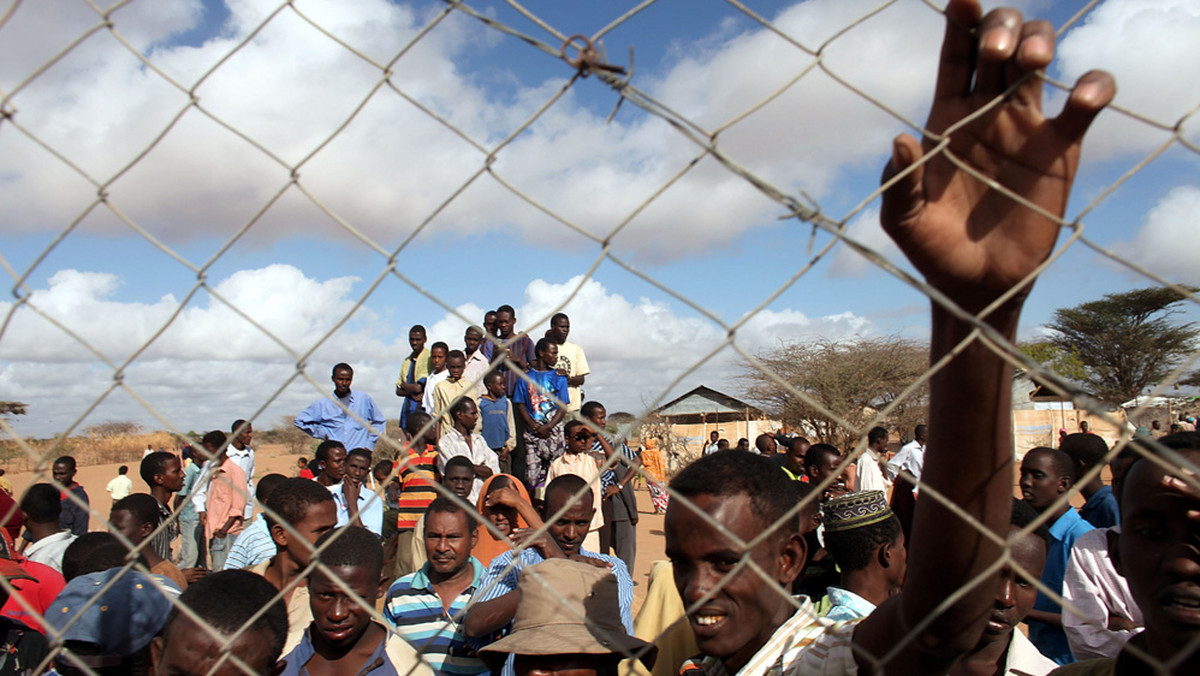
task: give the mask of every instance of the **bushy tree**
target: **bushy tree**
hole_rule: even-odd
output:
[[[856,444],[876,411],[892,403],[928,369],[928,345],[891,335],[890,337],[837,341],[824,339],[808,342],[791,342],[755,355],[770,371],[821,406],[814,406],[779,385],[758,369],[748,365],[743,375],[748,384],[746,396],[787,423],[799,428],[819,441],[847,450]],[[901,402],[887,417],[887,422],[898,429],[910,431],[915,425],[927,421],[928,387],[924,384]],[[836,418],[844,420],[846,425],[839,423]]]
[[[1195,352],[1200,331],[1193,322],[1179,322],[1172,318],[1179,312],[1178,306],[1186,299],[1175,291],[1162,286],[1109,294],[1100,299],[1083,303],[1075,307],[1056,310],[1047,327],[1053,331],[1049,341],[1064,352],[1077,356],[1082,366],[1082,377],[1076,377],[1095,397],[1111,403],[1120,403],[1135,397],[1148,387],[1160,384],[1183,359]]]

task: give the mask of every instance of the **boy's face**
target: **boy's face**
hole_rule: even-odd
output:
[[[454,494],[465,501],[470,494],[473,484],[475,476],[473,470],[463,467],[456,466],[448,468],[443,479],[444,485]]]
[[[162,473],[156,475],[155,480],[170,492],[177,492],[183,489],[185,478],[179,458],[173,456],[166,462]]]
[[[447,371],[449,372],[449,379],[453,381],[459,380],[462,376],[465,369],[465,362],[464,358],[457,356],[447,358],[445,363]]]
[[[570,322],[568,318],[560,317],[551,322],[551,338],[556,342],[560,344],[566,341],[569,335],[570,329]]]
[[[129,511],[122,509],[111,512],[109,520],[109,531],[115,534],[120,533],[134,545],[140,544],[149,533],[149,524],[139,523],[134,514]]]
[[[325,461],[323,465],[323,472],[331,479],[336,482],[340,481],[345,477],[346,457],[346,449],[342,447],[334,447],[329,450]]]
[[[541,350],[537,351],[537,357],[542,363],[544,368],[548,369],[554,367],[557,362],[558,356],[558,345],[551,341],[546,343]]]
[[[464,512],[449,513],[440,511],[431,513],[426,521],[423,537],[431,569],[442,575],[450,575],[463,569],[468,563],[472,550],[476,543],[478,532],[472,532],[467,521],[470,517]]]
[[[272,527],[272,535],[278,545],[282,537],[287,552],[292,560],[301,566],[307,566],[315,542],[325,533],[336,527],[337,517],[335,504],[332,498],[309,506],[304,518],[292,526],[300,537],[295,536],[281,525],[277,524]]]
[[[467,329],[464,338],[464,343],[467,353],[470,354],[476,351],[480,345],[483,339],[483,333],[472,327]]]
[[[798,534],[785,538],[782,533],[763,539],[750,550],[725,535],[694,510],[705,513],[745,544],[762,534],[763,525],[751,510],[750,497],[745,494],[718,496],[701,494],[691,498],[694,509],[679,501],[672,501],[665,517],[666,554],[673,564],[675,583],[685,606],[689,608],[708,594],[713,595],[687,617],[701,651],[722,661],[728,670],[735,671],[744,666],[794,610],[785,590],[802,570],[805,558],[803,541]],[[749,565],[733,570],[744,556],[751,558],[770,578],[765,580]]]
[[[1038,594],[1032,580],[1019,573],[1011,564],[1005,564],[1001,570],[992,612],[983,634],[982,641],[990,643],[999,640],[1008,641],[1011,633],[1032,609]],[[1033,576],[1039,579],[1047,557],[1047,548],[1044,540],[1034,534],[1026,534],[1013,541],[1011,548],[1011,557],[1016,564]],[[1010,526],[1009,537],[1015,537],[1021,529]]]
[[[361,485],[365,480],[370,470],[370,460],[362,455],[357,453],[347,457],[345,463],[345,477],[356,485]]]
[[[493,373],[488,376],[485,381],[485,386],[489,395],[493,398],[498,398],[505,395],[505,385],[503,376],[497,373]]]
[[[377,483],[384,484],[391,472],[391,467],[386,464],[379,464],[373,472],[373,475]]]
[[[594,433],[584,425],[580,425],[573,428],[567,436],[567,452],[574,454],[586,452],[591,449],[594,437]]]
[[[593,426],[601,430],[605,429],[607,426],[607,414],[606,409],[602,406],[597,406],[589,419]]]
[[[71,468],[69,464],[56,462],[52,467],[52,475],[55,481],[65,486],[69,486],[73,482],[75,474],[75,470]]]
[[[435,372],[440,372],[445,368],[447,351],[439,347],[431,349],[431,363]]]
[[[253,437],[253,429],[252,424],[246,423],[244,430],[237,436],[237,441],[244,446],[251,446]]]
[[[213,672],[213,667],[224,654],[226,637],[216,638],[180,613],[164,631],[164,636],[151,639],[151,664],[148,672],[150,676],[191,676],[195,674],[207,674],[211,676],[244,676],[244,670],[228,659]],[[259,630],[240,633],[227,650],[238,657],[257,674],[268,675],[279,675],[287,665],[282,661],[272,664],[268,652],[272,643],[269,636]]]
[[[1023,498],[1029,505],[1040,513],[1052,505],[1069,487],[1059,475],[1050,454],[1031,450],[1023,459],[1020,470],[1020,486]]]
[[[495,328],[499,337],[507,339],[512,336],[515,322],[515,317],[511,314],[507,312],[500,312],[496,314],[495,323]]]
[[[309,580],[310,606],[316,630],[323,642],[332,647],[348,649],[356,645],[372,622],[369,608],[374,606],[381,592],[382,583],[379,574],[363,565],[329,567],[328,573],[344,582],[355,594],[349,595],[319,568],[313,571]]]
[[[427,338],[425,331],[414,330],[409,332],[409,344],[414,354],[421,352],[424,348]]]
[[[1200,524],[1193,515],[1200,509],[1200,495],[1152,461],[1142,460],[1135,463],[1126,476],[1121,499],[1121,528],[1113,562],[1129,584],[1130,590],[1143,615],[1151,651],[1160,658],[1184,649],[1200,632],[1200,552],[1196,544],[1200,539]],[[1181,454],[1193,463],[1200,462],[1200,450],[1179,450]]]

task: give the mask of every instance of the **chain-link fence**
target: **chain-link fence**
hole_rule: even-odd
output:
[[[337,3],[193,3],[181,14],[145,2],[11,3],[0,18],[0,44],[8,58],[0,95],[0,138],[7,146],[8,196],[26,203],[5,209],[23,231],[57,232],[24,267],[2,259],[13,284],[13,301],[0,329],[0,345],[26,346],[23,319],[35,314],[89,353],[108,385],[62,424],[67,433],[53,443],[25,442],[7,419],[0,430],[66,502],[89,510],[95,525],[108,515],[84,503],[49,471],[73,433],[114,393],[125,394],[175,435],[185,431],[158,403],[152,389],[127,384],[129,370],[154,356],[154,347],[203,295],[264,339],[280,374],[269,397],[246,402],[247,419],[262,427],[268,410],[295,382],[308,382],[313,396],[328,397],[327,367],[316,361],[382,286],[399,283],[424,302],[469,326],[481,321],[447,299],[462,273],[452,262],[415,261],[408,255],[417,239],[434,231],[463,236],[494,204],[502,220],[523,213],[534,225],[513,230],[551,245],[588,246],[595,254],[568,295],[539,317],[521,317],[518,331],[540,327],[571,302],[602,265],[622,270],[718,327],[724,339],[689,356],[662,389],[645,393],[638,423],[674,457],[678,442],[653,412],[691,373],[732,350],[771,385],[840,426],[858,440],[840,462],[851,468],[868,452],[868,430],[895,423],[891,416],[979,345],[1113,431],[1109,451],[1021,532],[1044,526],[1123,453],[1149,457],[1183,480],[1177,491],[1200,490],[1191,461],[1126,425],[1197,366],[1194,351],[1129,409],[1112,408],[1022,351],[999,324],[1020,283],[973,309],[948,285],[926,283],[882,242],[853,227],[858,219],[874,220],[875,200],[941,158],[1005,198],[1000,211],[1026,208],[1068,232],[1046,260],[1009,282],[1047,275],[1083,249],[1142,283],[1174,289],[1193,313],[1197,299],[1158,255],[1136,253],[1089,220],[1160,161],[1194,167],[1198,139],[1189,127],[1200,100],[1193,82],[1180,82],[1163,97],[1184,105],[1174,117],[1158,117],[1156,105],[1112,105],[1094,143],[1111,160],[1091,174],[1082,207],[1062,218],[1023,180],[996,179],[973,158],[954,155],[954,134],[971,135],[1023,92],[1028,79],[998,88],[1003,94],[926,128],[921,119],[930,87],[888,63],[932,73],[932,50],[924,61],[897,56],[940,29],[942,7],[914,1],[819,3],[758,9],[732,0],[703,8],[727,23],[707,42],[669,29],[692,21],[693,6],[648,0],[621,10],[589,8],[587,26],[572,25],[573,11],[540,3],[363,4],[359,22]],[[803,385],[770,370],[743,338],[749,325],[784,294],[811,280],[820,262],[850,249],[900,284],[926,295],[944,319],[968,328],[935,350],[931,368],[885,402],[865,411],[832,410]],[[265,230],[277,235],[293,219],[304,235],[348,237],[363,247],[354,269],[369,280],[361,297],[336,306],[337,316],[315,340],[296,342],[210,282],[223,259]],[[117,350],[40,301],[34,285],[92,227],[134,236],[189,278],[189,288],[135,344]],[[712,229],[714,219],[762,220],[776,216],[802,227],[793,275],[727,321],[675,275],[668,281],[635,265],[638,250],[695,252],[688,231]],[[1002,555],[970,566],[959,591],[927,605],[928,616],[906,617],[907,639],[858,661],[887,664],[952,606],[1017,562],[1005,530],[964,505],[958,489],[934,482],[920,487],[921,510],[977,529],[979,550]],[[814,198],[846,175],[823,164],[873,162],[897,129],[926,136],[925,159],[848,199],[838,215]],[[521,90],[504,110],[459,94],[465,80],[437,70],[452,65],[481,80],[497,74],[492,63],[444,44],[463,35],[508,46],[505,53],[541,83]],[[803,604],[757,556],[740,554],[721,566],[723,580],[684,600],[687,609],[644,640],[662,643],[746,578],[798,609]],[[307,54],[339,66],[317,73],[354,93],[318,112],[301,148],[271,122],[273,105],[303,105]],[[569,103],[650,121],[613,150],[599,133],[590,152],[554,145],[571,120],[549,116]],[[383,627],[398,630],[337,566],[319,562],[339,544],[338,530],[311,555],[290,554],[301,568],[273,581],[291,609],[309,571],[318,569]],[[254,651],[237,647],[267,607],[235,630],[202,616],[150,576],[178,614],[205,629],[222,653],[203,672],[234,666],[252,674]],[[750,540],[695,496],[672,493],[669,499],[741,554],[775,546],[789,535],[761,524]],[[105,88],[142,99],[149,115],[114,146],[100,145],[103,130],[62,116],[91,112],[100,126],[108,120]],[[617,153],[645,166],[636,195],[605,196],[593,158]],[[52,650],[34,674],[58,657],[92,674],[114,666],[65,638],[61,623],[46,623]],[[185,231],[204,227],[187,205],[236,225],[207,257],[184,255]],[[1090,2],[1054,26],[1059,37],[1075,26],[1096,30],[1124,5]],[[413,468],[404,434],[381,435],[375,455],[399,457],[374,499],[385,500],[384,486]],[[551,510],[517,550],[533,549],[572,514],[573,503],[549,501]],[[839,480],[837,472],[821,478],[777,523],[790,524]],[[675,79],[639,73],[638,50],[683,63]],[[95,61],[136,62],[119,80],[79,85]],[[704,198],[734,189],[733,207],[695,214],[695,223],[673,224],[681,204],[705,212]],[[354,195],[390,190],[379,211],[400,210],[406,224],[399,233]],[[128,555],[126,567],[151,573],[139,554],[180,521],[176,510]],[[808,130],[779,123],[811,98],[829,106]],[[339,175],[357,154],[378,147],[387,155],[364,184],[358,169]],[[267,509],[283,532],[274,541],[313,542],[316,534]],[[841,129],[872,147],[834,154],[824,142]],[[525,165],[532,157],[575,179],[554,183]],[[577,497],[601,490],[599,475],[624,460],[612,452]],[[468,508],[483,537],[505,538],[494,521]],[[1082,73],[1077,48],[1057,73],[1070,80]],[[1063,102],[1070,87],[1046,76],[1047,98]],[[961,392],[961,407],[984,408],[994,400]],[[274,102],[275,80],[302,88]],[[14,593],[24,613],[39,620],[43,610]],[[562,600],[568,612],[583,621],[581,600]],[[1062,590],[1033,582],[1044,595],[1061,602]],[[361,426],[372,424],[343,403],[338,406]],[[102,605],[109,578],[86,606]],[[616,35],[646,43],[613,48]],[[313,105],[330,83],[312,82]],[[500,579],[529,558],[518,552]],[[806,139],[795,145],[773,135],[781,132]],[[524,359],[506,359],[507,368],[520,373]],[[428,148],[454,148],[446,155],[424,156]],[[432,650],[439,640],[427,637],[416,650]],[[699,237],[700,246],[720,246],[720,238]],[[800,147],[816,159],[786,157]],[[511,266],[537,264],[537,252]],[[648,649],[621,647],[626,658]],[[671,551],[677,565],[691,554]],[[687,76],[702,84],[681,90]]]

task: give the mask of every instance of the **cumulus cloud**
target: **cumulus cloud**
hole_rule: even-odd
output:
[[[127,166],[182,112],[168,133],[106,190],[112,205],[168,242],[233,233],[291,181],[291,166],[299,163],[299,181],[324,206],[385,246],[395,246],[486,165],[486,154],[527,120],[566,80],[522,82],[522,73],[506,69],[496,33],[454,12],[396,62],[389,82],[462,133],[455,133],[383,84],[382,70],[323,35],[287,7],[210,75],[208,71],[259,26],[276,2],[235,0],[227,26],[198,47],[172,44],[171,38],[200,20],[199,3],[134,3],[113,15],[116,26],[156,66],[195,94],[197,105],[261,146],[261,150],[189,106],[189,100],[101,29],[13,97],[17,120],[102,185]],[[717,142],[734,160],[787,191],[822,197],[848,168],[875,162],[899,123],[817,69],[790,83],[814,58],[766,29],[735,33],[720,23],[712,37],[634,82],[711,132],[784,89],[776,98],[721,133]],[[700,149],[661,121],[628,107],[609,125],[571,91],[498,154],[490,170],[558,215],[603,238],[696,156]],[[772,222],[782,208],[708,158],[636,217],[614,242],[641,255],[667,259],[707,250],[758,224]],[[867,20],[824,48],[824,65],[909,118],[918,117],[930,91],[941,17],[920,3],[900,3]],[[18,133],[0,136],[0,218],[17,230],[60,229],[96,197],[96,187]],[[377,0],[350,3],[314,0],[301,7],[305,14],[378,64],[388,63],[429,22],[441,5],[405,5]],[[518,198],[485,173],[433,220],[430,232],[460,234],[503,229],[550,246],[578,246],[586,241]],[[2,31],[18,38],[0,49],[0,83],[11,88],[98,18],[82,6],[48,2],[22,5]],[[808,0],[774,17],[777,28],[814,50],[838,30],[877,7],[875,0]],[[250,237],[273,239],[299,232],[345,237],[336,224],[293,187],[256,225]],[[124,227],[102,207],[84,221],[100,233]],[[486,73],[463,68],[466,56],[491,56]],[[324,144],[348,120],[346,129]]]
[[[267,407],[258,418],[266,427],[282,416],[299,410],[326,389],[332,363],[348,361],[355,367],[355,387],[371,393],[390,415],[396,414],[392,390],[399,364],[409,351],[402,327],[383,325],[369,303],[307,358],[304,370],[316,388],[297,372],[296,360],[214,298],[188,305],[172,326],[120,375],[124,387],[107,394],[118,375],[30,308],[34,307],[84,335],[90,344],[118,364],[153,337],[180,304],[170,295],[153,304],[120,300],[121,280],[113,275],[64,269],[51,278],[47,288],[36,290],[26,305],[0,304],[0,312],[12,318],[0,341],[0,390],[31,405],[29,415],[13,421],[24,434],[47,434],[65,429],[104,395],[102,402],[83,424],[109,419],[133,419],[157,428],[162,424],[123,388],[133,392],[179,430],[218,427]],[[741,358],[728,346],[706,361],[702,361],[726,340],[728,330],[676,303],[645,297],[633,299],[609,290],[598,280],[578,277],[561,282],[531,280],[517,310],[520,327],[539,338],[547,327],[546,318],[561,307],[572,317],[572,339],[585,348],[592,371],[585,386],[589,397],[604,400],[614,410],[642,411],[643,405],[699,384],[738,394]],[[356,301],[354,278],[314,279],[290,265],[240,271],[216,283],[215,291],[301,354],[317,345]],[[849,313],[814,318],[792,308],[768,309],[747,319],[735,333],[736,344],[751,354],[784,341],[823,336],[837,338],[878,334],[871,320]],[[458,346],[466,323],[452,312],[427,323],[431,337]],[[463,304],[456,313],[476,321],[483,309]]]
[[[1117,245],[1114,250],[1145,268],[1175,282],[1200,285],[1200,268],[1196,266],[1195,248],[1185,244],[1195,239],[1197,214],[1200,214],[1200,186],[1179,186],[1172,189],[1145,215],[1132,241]]]
[[[1061,77],[1070,84],[1089,69],[1104,69],[1115,75],[1118,86],[1115,104],[1171,127],[1200,103],[1200,42],[1195,38],[1200,32],[1200,5],[1190,0],[1162,0],[1150,3],[1139,0],[1107,0],[1090,12],[1081,24],[1069,30],[1057,46]],[[1126,116],[1109,112],[1100,117],[1089,134],[1088,151],[1090,157],[1103,158],[1130,152],[1147,152],[1165,142],[1171,133]],[[1192,124],[1193,140],[1196,127]]]

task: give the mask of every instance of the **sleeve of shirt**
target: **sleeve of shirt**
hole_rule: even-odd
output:
[[[314,438],[323,439],[327,439],[327,432],[325,428],[326,418],[323,412],[323,400],[317,400],[294,418],[294,425]]]
[[[505,444],[505,448],[509,449],[510,451],[516,448],[515,422],[512,402],[510,399],[507,406],[507,421],[508,437]]]
[[[583,349],[581,346],[578,351],[578,359],[575,368],[574,376],[585,376],[590,375],[590,369]]]
[[[369,445],[373,448],[380,435],[376,430],[386,430],[386,418],[378,406],[372,398],[368,397],[369,407],[369,420],[372,430],[368,433]]]
[[[570,401],[569,395],[569,391],[567,383],[567,378],[563,376],[557,376],[554,378],[556,389],[555,397],[564,404]]]
[[[523,561],[518,559],[517,565],[510,565],[513,561],[513,552],[507,552],[494,559],[486,571],[481,575],[479,584],[472,600],[472,605],[494,599],[516,590]]]
[[[476,464],[482,464],[492,470],[493,474],[498,474],[500,470],[499,467],[497,454],[488,447],[481,434],[477,433],[473,435],[473,447],[475,451],[476,458],[482,461]]]
[[[624,562],[614,557],[605,557],[613,566],[612,571],[618,582],[618,599],[623,624],[626,630],[630,635],[634,635],[634,630],[632,614],[632,607],[634,598],[633,583],[631,576]]]
[[[191,499],[194,507],[197,512],[207,512],[207,501],[210,477],[206,474],[203,464],[193,485],[192,495]]]
[[[528,403],[529,399],[528,388],[528,383],[523,379],[518,379],[515,384],[513,394],[510,401],[515,404],[520,404],[524,405]],[[510,408],[510,415],[511,413],[511,406]]]
[[[1078,660],[1115,656],[1133,632],[1115,632],[1108,630],[1109,611],[1102,601],[1103,592],[1090,570],[1096,566],[1093,556],[1082,548],[1072,547],[1065,571],[1063,588],[1064,608],[1062,614],[1063,627],[1072,653]],[[1065,606],[1073,607],[1074,613]]]

